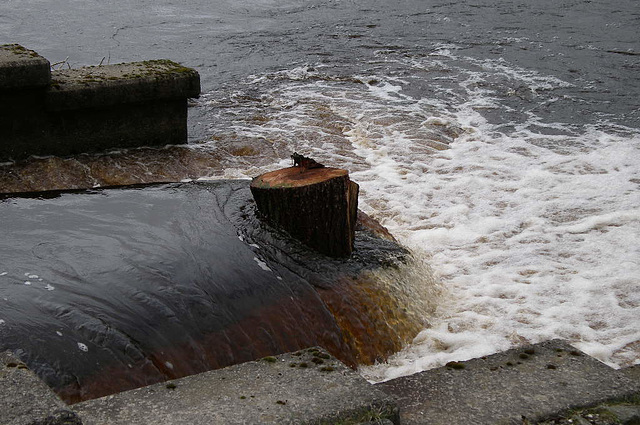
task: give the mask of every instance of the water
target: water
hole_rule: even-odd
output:
[[[285,1],[97,2],[10,0],[0,5],[0,41],[21,43],[66,66],[167,57],[198,69],[202,76],[203,95],[190,110],[190,146],[135,150],[67,159],[41,159],[2,167],[0,182],[4,191],[58,187],[86,187],[135,182],[219,177],[245,178],[289,164],[289,156],[294,150],[331,165],[348,168],[361,187],[360,207],[383,222],[399,239],[431,264],[444,288],[438,311],[426,318],[428,325],[410,345],[384,364],[360,369],[367,378],[378,381],[501,350],[522,343],[562,337],[609,365],[620,367],[640,362],[640,271],[638,243],[640,235],[640,32],[640,6],[634,1],[575,0],[526,2],[478,1]]]
[[[413,260],[405,248],[362,229],[355,233],[356,254],[347,259],[329,259],[262,223],[256,216],[247,180],[223,180],[57,193],[29,198],[10,198],[0,201],[0,214],[3,218],[2,271],[0,275],[0,351],[11,350],[67,402],[75,402],[268,356],[321,345],[347,365],[372,364],[398,351],[421,330],[423,319],[434,306],[414,295],[433,288],[417,286],[429,270],[420,259]]]

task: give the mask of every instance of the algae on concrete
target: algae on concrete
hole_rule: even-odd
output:
[[[191,98],[199,97],[200,91],[200,79],[197,71],[166,59],[109,65],[86,67],[74,69],[53,71],[51,87],[47,92],[46,101],[47,109],[54,111],[73,110],[84,108],[104,108],[120,104],[141,103],[166,99]]]
[[[187,98],[199,97],[200,91],[200,78],[197,71],[166,59],[120,64],[51,71],[49,62],[34,52],[17,45],[0,46],[0,118],[3,122],[0,149],[0,161],[24,159],[32,155],[53,155],[64,156],[103,151],[107,149],[182,144],[187,143]]]

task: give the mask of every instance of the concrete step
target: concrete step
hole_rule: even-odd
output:
[[[342,423],[355,424],[370,422],[381,423],[386,419],[397,424],[397,410],[392,399],[381,391],[377,390],[359,375],[318,347],[241,364],[80,403],[72,406],[86,425],[136,424],[140,425],[165,424],[324,424]]]
[[[373,385],[320,348],[313,348],[259,360],[124,392],[68,406],[63,403],[22,363],[8,353],[0,356],[0,423],[14,425],[143,424],[349,424],[354,425],[471,424],[566,425],[573,424],[640,424],[640,391],[639,366],[616,371],[563,341],[554,340],[462,362],[453,362],[444,367]]]
[[[7,425],[29,425],[36,424],[59,425],[78,425],[82,423],[78,417],[66,404],[62,402],[52,390],[31,371],[19,359],[9,352],[0,353],[0,424]]]
[[[447,366],[377,384],[376,387],[395,397],[400,408],[400,420],[403,425],[426,424],[434,425],[531,424],[566,414],[572,409],[593,406],[610,401],[631,399],[640,392],[640,382],[631,378],[631,372],[615,370],[578,350],[562,340],[552,340],[535,345],[522,347],[485,357],[462,362],[451,362]]]

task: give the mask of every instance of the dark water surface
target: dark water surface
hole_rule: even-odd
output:
[[[0,279],[1,318],[0,350],[12,350],[67,401],[76,401],[310,346],[322,345],[351,366],[381,359],[396,351],[419,331],[421,320],[406,314],[385,287],[384,278],[374,276],[381,263],[407,262],[407,251],[392,243],[358,231],[357,254],[349,260],[330,260],[263,226],[256,217],[247,181],[224,181],[54,194],[48,197],[6,199],[0,206],[5,227],[0,254],[3,269]]]
[[[640,11],[636,1],[563,1],[511,2],[490,0],[447,2],[423,1],[189,1],[83,2],[55,0],[50,2],[9,0],[0,5],[0,42],[18,42],[41,53],[59,68],[167,57],[197,69],[202,77],[203,98],[190,110],[190,141],[198,146],[188,150],[173,148],[158,152],[145,150],[77,158],[67,161],[37,160],[0,170],[0,191],[16,191],[176,180],[206,176],[249,177],[287,158],[291,150],[302,149],[321,155],[328,149],[321,137],[350,128],[352,121],[335,111],[304,112],[308,122],[300,123],[299,110],[283,121],[276,120],[302,103],[317,109],[317,102],[326,102],[320,93],[290,100],[283,94],[299,86],[330,85],[348,98],[396,83],[403,91],[391,101],[431,99],[430,112],[435,115],[468,104],[504,132],[524,127],[537,134],[580,133],[584,125],[625,134],[640,127],[639,36]],[[424,137],[448,144],[460,131],[433,125]],[[334,165],[349,165],[360,162],[357,155],[339,151]],[[495,101],[490,107],[471,103],[468,98],[480,95]],[[567,125],[561,131],[553,123]],[[392,112],[393,120],[402,119]]]
[[[579,123],[603,116],[620,124],[636,128],[640,126],[638,67],[639,42],[640,6],[633,0],[615,2],[583,0],[502,1],[490,0],[446,2],[408,0],[396,2],[370,1],[142,1],[84,2],[56,0],[47,2],[7,0],[0,7],[0,41],[21,43],[45,56],[53,63],[65,60],[73,67],[163,57],[174,59],[197,69],[202,74],[203,92],[236,88],[246,82],[247,77],[300,66],[323,64],[325,73],[335,77],[372,73],[412,77],[397,61],[431,54],[445,45],[466,56],[479,59],[496,58],[508,64],[555,76],[576,85],[553,95],[567,100],[555,103],[546,113]],[[426,78],[422,83],[415,81],[407,92],[425,97],[431,93]],[[192,124],[192,137],[195,141],[209,135],[200,125]],[[529,107],[527,100],[515,95],[515,110]],[[495,85],[505,84],[496,77]],[[208,116],[206,111],[198,111],[200,115]]]

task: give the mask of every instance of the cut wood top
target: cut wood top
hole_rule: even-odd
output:
[[[344,169],[334,168],[329,167],[310,169],[306,169],[299,167],[290,167],[266,173],[253,179],[251,186],[262,189],[277,188],[289,188],[307,186],[323,182],[338,177],[348,176],[348,171]]]

